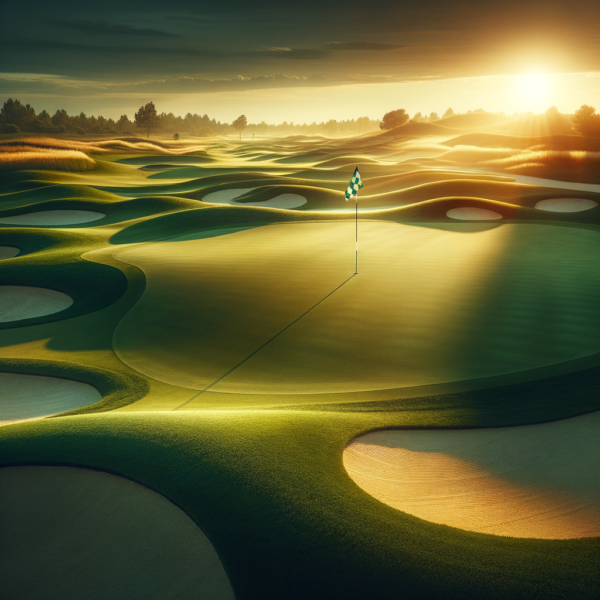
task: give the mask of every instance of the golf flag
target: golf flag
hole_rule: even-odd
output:
[[[345,194],[345,198],[347,202],[351,197],[358,195],[358,190],[364,187],[363,185],[358,168],[357,166],[351,179]]]

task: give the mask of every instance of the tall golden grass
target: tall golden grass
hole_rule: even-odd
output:
[[[0,172],[19,170],[25,169],[32,170],[42,169],[47,170],[74,171],[90,171],[94,169],[96,165],[95,161],[82,152],[74,150],[58,150],[44,149],[23,151],[13,147],[6,151],[3,147],[0,153]]]
[[[600,168],[600,152],[574,151],[534,150],[530,150],[502,158],[486,161],[481,164],[488,166],[495,166],[506,169],[514,169],[529,166],[570,168],[579,169],[585,168],[587,169]]]
[[[99,140],[88,142],[66,139],[60,139],[45,137],[32,137],[0,142],[0,153],[11,151],[10,148],[20,148],[23,152],[30,149],[40,150],[46,149],[59,150],[74,150],[88,154],[105,154],[112,153],[116,150],[122,151],[145,152],[149,151],[154,153],[180,155],[204,150],[203,146],[198,145],[188,146],[178,146],[161,142],[139,141],[131,141],[131,139],[119,139]]]

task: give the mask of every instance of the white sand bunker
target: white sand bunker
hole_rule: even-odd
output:
[[[256,188],[244,188],[242,189],[237,189],[223,190],[210,193],[203,198],[203,201],[212,203],[242,206],[267,207],[285,209],[292,209],[297,208],[307,203],[307,199],[301,195],[289,193],[279,195],[269,200],[258,202],[237,202],[233,200],[251,191]]]
[[[10,322],[53,314],[64,310],[73,304],[73,299],[64,293],[45,288],[3,285],[0,288],[0,322]]]
[[[104,218],[106,215],[102,213],[92,211],[74,210],[48,210],[0,218],[0,223],[19,225],[48,226],[59,226],[86,223],[98,220]]]
[[[446,214],[450,218],[460,220],[498,220],[504,218],[498,213],[491,210],[474,207],[461,207],[448,210]]]
[[[496,429],[405,431],[394,430],[373,432],[353,440],[344,451],[343,460],[348,474],[362,489],[385,504],[426,520],[467,530],[506,536],[528,538],[563,539],[600,536],[600,412],[547,424]]]
[[[8,424],[16,421],[27,420],[58,414],[93,404],[100,401],[102,397],[99,391],[89,384],[60,378],[43,376],[0,372],[0,425]]]
[[[89,600],[136,598],[150,600],[210,598],[216,600],[232,600],[234,595],[228,578],[217,554],[208,538],[185,513],[161,495],[129,480],[102,472],[68,467],[31,467],[0,468],[0,540],[0,576],[3,597],[35,600],[75,598]]]
[[[589,199],[575,198],[556,198],[539,201],[535,206],[535,208],[543,211],[569,213],[572,212],[582,212],[593,208],[597,206],[597,202]]]
[[[20,249],[15,247],[7,246],[0,246],[0,260],[12,258],[18,255],[20,251]]]

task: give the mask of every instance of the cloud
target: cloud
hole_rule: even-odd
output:
[[[323,45],[326,47],[333,50],[352,51],[388,51],[408,47],[404,45],[384,43],[370,42],[331,42]]]
[[[270,47],[268,48],[261,48],[249,53],[239,53],[242,55],[247,55],[258,56],[268,58],[275,58],[297,60],[320,60],[328,57],[332,54],[328,50],[312,49],[294,49],[286,47]]]
[[[139,36],[146,37],[181,38],[182,36],[155,29],[147,28],[138,28],[127,25],[110,24],[106,19],[82,20],[73,21],[65,20],[54,20],[49,21],[56,25],[87,34],[104,36],[109,35]]]
[[[70,97],[84,97],[89,96],[106,97],[148,95],[195,94],[223,92],[291,88],[314,88],[366,83],[388,83],[394,79],[387,76],[354,75],[350,76],[339,75],[335,76],[314,75],[305,77],[285,74],[261,75],[247,77],[241,76],[226,78],[179,77],[130,83],[106,83],[52,75],[20,74],[16,77],[9,73],[0,73],[0,95],[15,96],[22,94],[41,96],[48,95]]]

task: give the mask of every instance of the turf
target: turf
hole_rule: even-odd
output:
[[[402,130],[337,140],[303,137],[240,143],[214,138],[193,149],[164,143],[153,148],[108,141],[93,157],[97,166],[91,172],[19,171],[3,175],[0,202],[3,214],[54,208],[103,212],[107,218],[78,228],[1,227],[0,245],[21,248],[19,256],[0,261],[0,279],[8,284],[47,287],[69,294],[75,303],[66,311],[1,329],[0,371],[61,377],[94,385],[104,398],[98,403],[61,416],[0,428],[0,465],[48,464],[80,466],[122,475],[158,491],[185,511],[208,536],[222,561],[237,598],[407,598],[590,599],[598,597],[599,538],[560,540],[517,539],[469,532],[420,520],[376,501],[351,481],[342,465],[343,450],[352,439],[371,430],[494,427],[542,423],[599,410],[598,278],[594,260],[599,248],[600,208],[578,213],[549,213],[532,208],[538,200],[571,197],[595,199],[595,193],[513,183],[511,168],[468,163],[480,156],[475,143],[494,151],[507,140],[480,136],[502,120],[471,115]],[[359,205],[389,208],[361,214],[359,229],[359,275],[349,280],[354,268],[354,214],[313,212],[316,207],[353,208],[340,199],[356,164],[366,185]],[[244,206],[282,193],[299,193],[310,202],[300,211]],[[447,217],[448,210],[465,207],[483,208],[503,215],[499,222],[461,223]],[[240,198],[240,206],[215,206],[202,201],[212,191],[255,188]],[[575,182],[581,175],[566,163],[560,178]],[[480,137],[455,140],[464,131]],[[470,154],[457,152],[468,141]]]

